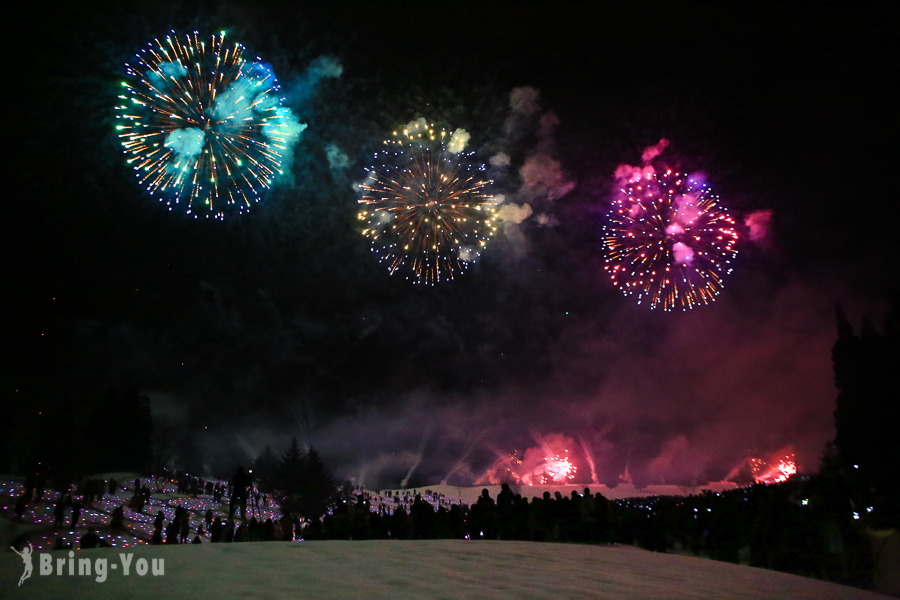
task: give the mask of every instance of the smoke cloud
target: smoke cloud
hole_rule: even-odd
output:
[[[313,94],[323,78],[339,78],[343,72],[343,68],[339,60],[333,57],[321,56],[312,61],[304,74],[287,86],[288,90],[288,102],[293,106],[301,106],[306,103]]]
[[[649,163],[663,152],[669,144],[668,139],[661,139],[658,143],[645,149],[642,154],[642,160],[645,165]]]
[[[505,136],[494,144],[502,149],[489,160],[492,166],[503,170],[518,164],[515,179],[506,179],[498,217],[504,224],[502,232],[506,242],[514,248],[513,255],[524,256],[527,246],[527,238],[516,227],[531,217],[539,226],[548,227],[556,226],[560,222],[552,213],[555,202],[572,192],[576,185],[566,172],[561,162],[555,155],[555,132],[560,120],[552,111],[541,112],[539,89],[529,86],[513,88],[509,96],[509,112],[504,125]]]
[[[325,148],[330,170],[341,170],[347,168],[349,165],[349,157],[335,144],[328,144]]]
[[[774,211],[770,209],[764,209],[753,212],[746,217],[744,223],[749,229],[749,236],[750,240],[758,243],[762,243],[769,240],[769,233],[771,221]]]
[[[459,128],[452,133],[449,143],[447,147],[448,151],[454,154],[457,154],[465,149],[466,145],[471,137],[469,133],[463,129]]]
[[[175,130],[169,133],[166,138],[165,145],[173,150],[178,158],[187,158],[196,156],[202,151],[205,137],[203,130],[192,128]]]
[[[504,223],[511,224],[518,224],[520,223],[532,215],[533,211],[531,207],[527,204],[522,205],[508,204],[504,204],[497,211],[497,218]]]

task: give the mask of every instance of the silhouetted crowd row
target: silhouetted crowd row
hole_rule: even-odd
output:
[[[311,522],[303,532],[304,539],[489,539],[610,544],[633,544],[657,552],[687,552],[725,561],[747,564],[866,587],[871,571],[870,545],[854,522],[854,512],[842,494],[811,493],[800,481],[776,485],[759,485],[716,494],[711,492],[683,497],[656,497],[628,499],[612,502],[586,488],[582,494],[573,491],[570,496],[546,493],[528,500],[504,484],[495,502],[486,489],[474,505],[433,506],[418,495],[407,511],[401,506],[388,513],[383,504],[374,509],[365,493],[357,496],[356,503],[340,503],[323,520]]]

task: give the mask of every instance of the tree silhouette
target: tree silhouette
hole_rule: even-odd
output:
[[[836,387],[839,391],[834,414],[836,433],[834,445],[837,451],[837,463],[847,474],[860,501],[873,508],[873,518],[881,525],[900,525],[900,472],[896,467],[896,457],[900,455],[900,435],[896,432],[900,420],[900,336],[898,332],[899,306],[895,297],[883,333],[879,333],[868,324],[863,326],[859,335],[854,334],[852,326],[839,306],[837,312],[838,339],[832,351]]]
[[[303,505],[303,486],[305,458],[296,437],[293,437],[279,464],[276,485],[277,490],[276,497],[283,513],[299,514]]]
[[[283,512],[313,520],[321,517],[327,510],[331,501],[335,498],[337,491],[336,481],[331,472],[325,465],[317,451],[312,447],[304,454],[295,436],[290,443],[277,467],[277,475],[274,482],[274,496]],[[272,453],[269,448],[258,460],[264,467],[269,458],[263,458]]]
[[[307,453],[303,470],[303,479],[302,492],[303,500],[300,515],[309,519],[317,519],[325,513],[328,507],[328,503],[336,494],[337,483],[332,473],[324,464],[315,448],[311,447]]]
[[[267,444],[262,452],[255,461],[252,468],[254,479],[258,481],[259,490],[264,493],[271,493],[275,490],[278,480],[279,462],[271,446]]]

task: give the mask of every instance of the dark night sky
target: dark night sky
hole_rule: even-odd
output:
[[[898,278],[897,235],[888,229],[897,198],[890,186],[898,131],[895,28],[886,10],[628,3],[622,6],[466,3],[410,5],[235,2],[150,8],[139,2],[38,11],[16,26],[22,41],[9,49],[8,144],[16,155],[7,164],[4,334],[13,353],[4,366],[5,393],[22,407],[49,406],[60,398],[92,398],[110,386],[134,385],[152,397],[155,415],[194,436],[210,461],[243,460],[269,442],[279,451],[292,434],[320,449],[340,476],[361,477],[366,484],[395,484],[421,457],[416,480],[434,483],[458,467],[451,481],[469,482],[482,473],[496,453],[534,447],[534,436],[561,434],[590,444],[602,481],[615,481],[627,469],[637,483],[719,480],[750,454],[765,456],[792,444],[801,467],[814,471],[825,442],[833,436],[834,391],[830,359],[836,301],[858,326],[867,318],[879,328]],[[290,96],[313,58],[338,58],[344,70],[291,107],[308,127],[296,147],[291,181],[279,183],[250,214],[213,223],[166,211],[136,183],[114,134],[114,108],[124,61],[148,41],[169,31],[224,30],[271,64]],[[354,183],[363,180],[368,158],[390,131],[419,116],[466,129],[481,161],[505,151],[513,163],[494,189],[515,206],[528,201],[535,214],[519,223],[506,222],[477,265],[455,281],[427,289],[387,275],[359,233]],[[602,228],[618,164],[640,164],[641,151],[663,137],[672,143],[660,159],[684,170],[701,171],[739,222],[755,210],[773,210],[770,232],[762,243],[750,242],[743,227],[737,263],[716,303],[683,314],[652,311],[619,294],[603,273]],[[511,129],[510,92],[527,85],[539,91],[540,115],[554,114],[559,122],[548,135],[527,119]],[[536,188],[524,189],[518,168],[539,155],[560,165]],[[350,158],[348,166],[331,168],[325,155],[332,143]]]

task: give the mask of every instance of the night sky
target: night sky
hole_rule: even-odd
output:
[[[65,400],[87,408],[113,386],[135,386],[151,399],[155,419],[194,439],[210,466],[224,470],[249,461],[268,443],[279,453],[292,435],[318,448],[339,478],[354,477],[373,488],[396,484],[414,468],[412,483],[473,483],[501,454],[535,447],[537,437],[562,436],[591,449],[600,481],[614,484],[627,472],[635,483],[699,483],[724,479],[744,459],[794,449],[800,469],[815,471],[826,441],[832,438],[835,400],[830,353],[838,302],[857,328],[867,320],[880,329],[900,268],[893,224],[897,198],[892,182],[897,156],[896,32],[886,10],[629,3],[625,6],[468,3],[385,4],[232,2],[154,7],[139,3],[41,8],[17,24],[8,58],[4,281],[5,396],[31,411]],[[169,211],[137,183],[116,136],[114,111],[126,60],[149,41],[170,31],[222,31],[273,66],[289,105],[307,128],[295,147],[292,168],[248,214],[213,222]],[[417,117],[470,132],[469,147],[484,164],[502,151],[511,164],[491,174],[508,216],[476,264],[453,281],[426,288],[387,273],[360,232],[356,190],[383,139]],[[640,165],[642,151],[664,138],[671,142],[657,163],[703,175],[739,224],[738,256],[717,302],[691,311],[661,312],[622,295],[605,275],[602,232],[619,164]],[[308,87],[307,67],[322,55],[341,62],[342,74]],[[765,236],[752,242],[744,218],[763,209],[773,211]],[[576,457],[581,481],[592,479],[584,461]],[[335,146],[347,160],[328,160]]]

